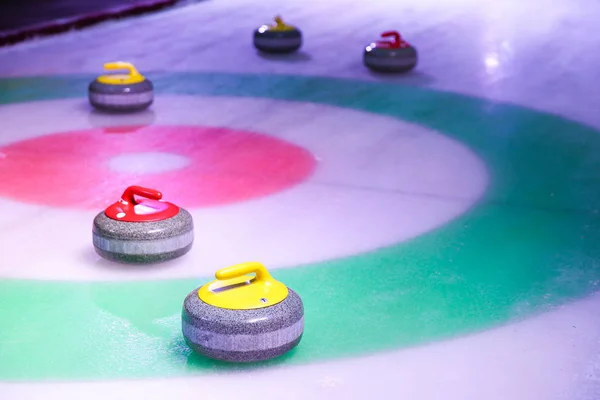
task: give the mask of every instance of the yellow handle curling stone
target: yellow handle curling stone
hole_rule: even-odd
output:
[[[259,51],[267,53],[291,53],[297,51],[302,45],[302,33],[297,27],[284,23],[282,18],[279,16],[275,16],[275,24],[271,25],[263,25],[254,31],[253,44]]]
[[[119,61],[104,64],[104,68],[109,71],[126,71],[126,73],[116,73],[101,75],[91,82],[88,88],[88,95],[90,103],[96,109],[107,112],[131,112],[143,110],[147,108],[153,103],[154,95],[152,82],[143,76],[131,63]]]
[[[186,342],[194,351],[210,358],[231,362],[253,362],[265,360],[280,356],[298,345],[304,332],[304,307],[299,295],[282,283],[274,279],[263,265],[257,262],[247,262],[219,270],[215,275],[217,279],[191,292],[185,299],[182,312],[182,330]]]

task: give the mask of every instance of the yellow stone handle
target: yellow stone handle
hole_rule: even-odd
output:
[[[104,64],[104,69],[111,71],[121,71],[126,70],[128,74],[109,74],[98,77],[97,80],[102,83],[112,85],[122,85],[133,84],[141,82],[145,80],[145,78],[131,63],[118,61],[120,62],[113,62]]]
[[[231,309],[255,309],[274,305],[284,300],[288,295],[288,288],[282,283],[274,279],[263,264],[256,262],[246,262],[218,270],[215,274],[216,280],[198,289],[198,297],[206,303],[220,308]],[[251,278],[250,274],[256,274],[255,278]]]
[[[141,75],[137,69],[131,63],[118,61],[119,62],[113,62],[104,64],[104,68],[107,70],[127,70],[129,76],[134,77],[141,76]]]
[[[228,280],[238,278],[255,272],[256,276],[252,283],[266,282],[274,280],[263,264],[256,262],[247,262],[228,267],[217,271],[215,277],[219,280]]]

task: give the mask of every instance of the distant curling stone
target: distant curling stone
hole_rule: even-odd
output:
[[[401,73],[410,71],[416,67],[418,59],[417,50],[412,46],[403,40],[398,32],[394,31],[389,31],[382,34],[382,38],[392,37],[393,41],[378,41],[367,46],[364,51],[363,60],[365,66],[374,71],[381,72]]]
[[[300,297],[292,290],[273,278],[262,264],[254,262],[237,265],[217,271],[215,280],[190,293],[185,299],[182,312],[182,329],[186,343],[196,352],[209,358],[223,361],[244,363],[268,360],[282,355],[298,345],[304,332],[304,308]],[[249,274],[256,273],[254,277]]]
[[[171,203],[161,201],[162,194],[158,191],[137,186],[131,186],[125,190],[120,200],[98,214],[93,221],[93,244],[96,252],[102,257],[111,261],[134,264],[162,262],[179,257],[187,253],[191,248],[194,240],[193,221],[191,214],[187,211]]]
[[[146,109],[153,103],[154,93],[152,82],[139,73],[132,64],[123,62],[107,63],[103,67],[108,70],[127,70],[129,74],[109,74],[100,76],[95,80],[89,84],[88,93],[90,104],[98,110],[109,112],[131,112],[140,111]]]
[[[278,15],[275,19],[275,25],[264,25],[255,30],[253,42],[255,47],[262,52],[273,53],[289,53],[297,51],[302,45],[302,34],[300,30],[293,26],[285,24]]]

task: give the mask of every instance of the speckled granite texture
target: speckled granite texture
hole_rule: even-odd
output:
[[[254,33],[254,37],[253,42],[255,47],[261,51],[273,53],[284,53],[297,51],[302,46],[302,36],[301,31],[297,30],[283,31],[270,31],[268,30],[262,33],[257,30]]]
[[[185,299],[182,312],[182,328],[184,337],[189,346],[197,352],[211,358],[232,362],[254,362],[270,359],[281,355],[293,348],[300,342],[304,329],[304,310],[301,298],[291,288],[286,299],[272,306],[259,309],[247,310],[234,310],[218,308],[203,302],[198,296],[198,290],[194,290]]]
[[[397,49],[383,48],[376,47],[369,51],[365,49],[363,59],[364,65],[373,70],[383,72],[407,72],[415,68],[418,58],[417,52],[415,48],[411,47]]]
[[[166,261],[183,255],[191,249],[194,239],[192,215],[186,210],[181,207],[179,213],[173,217],[159,222],[127,222],[114,220],[106,216],[105,212],[100,212],[94,220],[92,230],[94,247],[97,253],[104,258],[114,261],[129,263],[149,263]]]
[[[301,340],[302,336],[301,334],[298,338],[282,346],[274,348],[256,351],[228,351],[212,349],[186,341],[189,346],[197,353],[212,359],[235,363],[247,363],[264,361],[278,357],[288,352],[298,345]]]
[[[154,98],[153,85],[151,81],[147,79],[138,83],[126,85],[112,85],[102,83],[96,80],[90,83],[88,90],[88,97],[91,105],[96,108],[105,111],[113,111],[117,112],[130,111],[139,111],[148,108],[153,102]]]
[[[127,264],[154,264],[163,262],[183,256],[191,250],[193,243],[173,251],[164,251],[160,253],[136,254],[123,253],[112,251],[108,251],[98,247],[94,246],[96,253],[106,260]]]

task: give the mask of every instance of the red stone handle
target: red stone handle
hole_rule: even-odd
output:
[[[135,196],[143,197],[149,199],[156,200],[160,200],[162,197],[162,193],[156,190],[139,186],[129,186],[124,192],[122,196],[122,200],[133,205],[138,204],[137,199],[136,201]]]
[[[393,38],[393,40],[391,41],[378,41],[377,44],[382,45],[386,47],[393,48],[400,48],[401,46],[404,42],[401,37],[400,33],[397,31],[386,31],[381,34],[382,39],[383,38]]]

